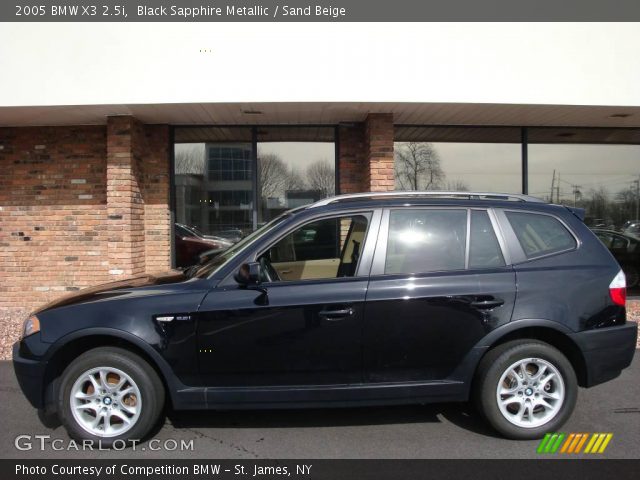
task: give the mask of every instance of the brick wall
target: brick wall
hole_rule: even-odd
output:
[[[0,358],[9,358],[8,346],[17,337],[22,320],[29,311],[61,295],[89,286],[139,273],[151,273],[170,269],[170,235],[168,126],[142,125],[131,117],[111,117],[105,126],[0,128],[0,324],[2,328]]]
[[[370,188],[370,191],[393,191],[395,186],[394,171],[394,138],[393,115],[385,113],[373,113],[368,115],[365,124],[366,154],[367,159],[366,163],[365,180]]]
[[[145,247],[145,272],[167,271],[171,264],[170,251],[171,242],[170,233],[171,221],[170,198],[169,147],[169,128],[165,125],[146,125],[142,159],[143,165],[143,182]]]
[[[393,115],[374,113],[367,116],[365,122],[348,125],[340,125],[339,130],[339,179],[340,193],[351,193],[375,191],[387,191],[394,190],[394,138]]]
[[[75,127],[0,128],[0,307],[34,307],[63,293],[108,280],[106,215],[107,209],[106,180],[106,130],[100,126]]]
[[[340,194],[368,191],[367,186],[364,181],[366,156],[365,155],[365,129],[364,124],[359,123],[352,125],[341,125],[338,130],[339,152],[338,172],[339,178],[339,190]]]

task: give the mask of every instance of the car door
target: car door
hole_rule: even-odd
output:
[[[289,230],[260,252],[255,252],[255,260],[269,263],[270,267],[280,272],[282,278],[263,282],[258,289],[244,288],[231,279],[209,293],[201,305],[198,324],[199,366],[203,383],[210,386],[250,386],[319,385],[358,383],[362,382],[362,333],[363,311],[374,245],[365,240],[363,250],[355,256],[352,246],[367,235],[375,235],[382,214],[365,211],[310,220]],[[296,278],[284,277],[285,270],[297,271]],[[324,235],[313,235],[310,230],[324,229]]]
[[[366,302],[364,340],[365,381],[370,382],[406,382],[439,380],[448,378],[477,342],[493,329],[510,321],[516,294],[515,275],[507,260],[501,237],[496,235],[497,224],[490,210],[452,207],[422,208],[405,207],[384,211]]]

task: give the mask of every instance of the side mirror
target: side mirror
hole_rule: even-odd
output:
[[[261,281],[261,267],[260,263],[256,262],[252,262],[248,263],[242,264],[234,278],[239,284],[247,287],[260,285]]]

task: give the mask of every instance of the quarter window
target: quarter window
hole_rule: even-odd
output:
[[[575,248],[577,243],[574,238],[559,220],[551,216],[531,213],[515,212],[506,212],[507,217],[513,228],[526,256],[530,259]]]
[[[419,273],[452,270],[460,270],[465,268],[466,235],[467,225],[467,209],[403,209],[390,211],[389,230],[385,266],[385,274]]]

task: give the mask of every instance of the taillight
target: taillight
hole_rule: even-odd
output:
[[[626,300],[626,282],[625,275],[621,269],[609,285],[609,289],[611,298],[616,305],[625,306]]]

